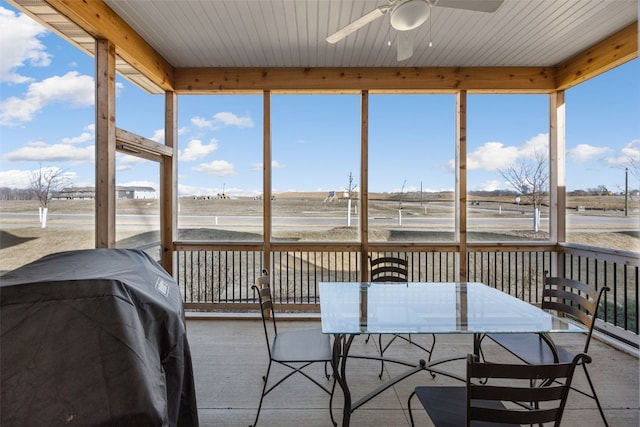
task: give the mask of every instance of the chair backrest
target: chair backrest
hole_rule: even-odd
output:
[[[468,355],[467,362],[467,427],[473,421],[518,424],[537,424],[554,422],[559,427],[575,368],[578,363],[590,363],[592,358],[582,353],[575,356],[571,363],[543,365],[513,364],[502,364],[479,362],[477,356]],[[556,379],[544,386],[533,382],[545,379]]]
[[[408,282],[408,261],[405,259],[397,257],[385,256],[372,259],[370,260],[371,274],[370,280],[373,282]]]
[[[269,333],[269,321],[270,321],[274,339],[277,335],[277,328],[271,293],[270,280],[267,270],[263,268],[262,275],[257,278],[252,288],[258,295],[262,321],[266,340],[270,358],[271,358],[271,344],[272,340]]]
[[[576,321],[581,323],[588,329],[588,333],[583,352],[587,353],[602,297],[605,292],[609,291],[609,287],[602,287],[597,290],[588,285],[578,281],[570,279],[557,277],[546,277],[543,295],[542,308],[548,310],[553,310],[559,315],[566,316]]]

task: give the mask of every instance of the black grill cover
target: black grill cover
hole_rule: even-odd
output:
[[[191,358],[186,333],[182,301],[177,283],[159,264],[142,251],[122,249],[97,249],[65,252],[46,256],[0,277],[0,399],[1,405],[0,424],[5,427],[54,425],[77,426],[107,425],[158,426],[198,426],[197,408]]]

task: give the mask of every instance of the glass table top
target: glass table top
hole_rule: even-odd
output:
[[[418,283],[320,282],[319,286],[322,327],[323,332],[337,334],[395,333],[399,334],[420,333],[498,333],[585,332],[584,328],[554,316],[530,304],[481,283],[428,282]]]

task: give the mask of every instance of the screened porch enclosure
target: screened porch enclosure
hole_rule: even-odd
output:
[[[412,261],[411,281],[479,281],[538,305],[545,275],[564,276],[613,289],[607,297],[601,329],[633,347],[638,347],[638,274],[640,259],[637,249],[621,250],[570,243],[567,213],[567,97],[571,89],[638,58],[638,1],[599,2],[550,0],[533,3],[508,0],[491,16],[455,17],[455,11],[433,11],[441,44],[429,52],[425,43],[419,44],[409,62],[399,63],[394,53],[380,54],[379,26],[344,43],[328,46],[324,37],[359,15],[378,6],[378,1],[307,1],[293,9],[288,1],[240,2],[145,2],[114,0],[88,2],[11,0],[12,4],[95,58],[96,115],[95,126],[95,246],[99,248],[116,246],[116,152],[138,157],[157,165],[159,193],[158,223],[154,227],[159,239],[146,245],[180,284],[188,309],[238,311],[258,309],[251,285],[264,267],[271,270],[275,300],[293,311],[318,311],[317,283],[321,281],[368,281],[370,256],[399,253]],[[261,165],[256,184],[262,193],[253,203],[251,234],[239,239],[205,239],[180,216],[180,154],[179,119],[182,103],[192,96],[252,96],[262,113],[251,152],[258,152]],[[540,239],[478,239],[486,226],[475,221],[478,207],[471,195],[477,182],[470,155],[477,147],[474,116],[481,110],[483,96],[531,96],[537,112],[527,119],[543,127],[549,141],[543,154],[549,177],[539,192]],[[336,137],[345,137],[342,185],[347,191],[334,236],[308,240],[294,240],[285,232],[291,212],[278,205],[282,173],[273,162],[287,147],[281,142],[286,123],[281,105],[294,96],[329,97],[337,108],[348,108],[355,120],[345,129],[336,129]],[[428,130],[408,120],[394,145],[409,154],[428,144],[445,144],[451,168],[447,199],[424,204],[422,185],[412,201],[405,198],[403,164],[385,164],[387,141],[379,135],[392,124],[383,120],[394,110],[384,106],[390,96],[416,98],[425,106],[436,107],[439,116],[425,119],[441,139],[429,139]],[[144,91],[162,99],[164,136],[162,144],[123,128],[116,120],[117,101],[115,80],[119,73]],[[440,238],[408,233],[396,240],[386,235],[400,235],[418,215],[431,215],[438,210]],[[395,195],[379,214],[380,176],[390,173]],[[264,25],[255,27],[246,20],[222,19],[226,16],[257,16]],[[498,35],[499,23],[513,22],[521,16],[522,29],[504,25],[506,33]],[[223,219],[211,214],[208,229],[222,229]],[[286,28],[314,28],[308,32],[280,34]],[[332,126],[329,113],[320,113],[328,122],[312,122],[312,126]],[[526,212],[526,229],[534,224],[533,210]],[[203,17],[218,25],[192,25]],[[469,37],[483,41],[471,52]],[[501,127],[500,114],[496,114],[492,127]],[[308,105],[310,121],[314,117],[312,100]],[[317,155],[300,161],[310,165]],[[390,223],[379,222],[381,216],[392,218]],[[540,39],[526,34],[554,35]]]

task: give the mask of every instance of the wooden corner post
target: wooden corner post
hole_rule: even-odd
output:
[[[96,40],[96,64],[95,101],[96,105],[95,134],[95,181],[95,248],[107,248],[115,246],[115,200],[116,196],[115,177],[116,129],[115,118],[115,102],[116,94],[115,90],[116,60],[115,45],[107,40]]]

